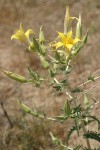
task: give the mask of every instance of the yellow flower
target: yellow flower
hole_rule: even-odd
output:
[[[30,29],[25,32],[23,28],[21,22],[20,25],[20,29],[16,31],[16,32],[13,36],[12,34],[11,40],[14,39],[16,39],[24,43],[29,46],[31,45],[31,41],[29,37],[30,34],[34,34],[33,30]]]
[[[71,49],[77,42],[81,41],[81,40],[77,38],[73,38],[73,34],[71,29],[67,34],[66,36],[64,33],[60,32],[58,32],[61,42],[56,43],[56,49],[57,49],[62,46],[68,49],[68,50],[72,50]]]

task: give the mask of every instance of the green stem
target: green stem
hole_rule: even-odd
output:
[[[84,133],[85,135],[87,131],[86,131],[85,127],[84,122],[81,116],[79,117],[81,117],[82,129]],[[71,95],[73,98],[75,107],[77,107],[77,103],[75,95],[72,93]],[[86,142],[89,150],[91,150],[91,148],[89,139],[86,139]],[[79,129],[78,125],[78,121],[76,117],[75,118],[75,123],[77,127],[78,130],[76,131],[79,131]],[[69,86],[70,91],[71,89],[71,87]],[[78,132],[78,136],[79,134],[79,132]],[[97,79],[97,78],[96,77],[96,79]]]
[[[83,119],[82,118],[81,116],[82,129],[85,135],[87,133],[84,123]],[[86,141],[88,149],[91,150],[91,147],[89,139],[86,138]]]

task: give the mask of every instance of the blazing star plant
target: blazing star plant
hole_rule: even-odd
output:
[[[88,98],[86,92],[83,87],[90,82],[93,82],[100,77],[89,76],[87,81],[80,85],[73,88],[70,85],[69,77],[72,69],[73,69],[72,64],[72,60],[75,59],[75,58],[85,45],[87,41],[88,33],[88,29],[84,36],[82,32],[81,14],[80,16],[79,14],[79,18],[75,17],[71,17],[69,11],[69,6],[66,10],[66,12],[64,22],[64,32],[58,32],[58,35],[56,39],[49,43],[46,43],[43,31],[43,29],[41,26],[38,38],[36,38],[36,34],[30,29],[25,32],[22,26],[22,24],[20,24],[20,29],[16,31],[17,32],[13,35],[12,35],[11,39],[15,39],[20,41],[21,42],[25,43],[26,46],[30,53],[36,53],[38,57],[43,68],[47,71],[48,75],[49,76],[43,77],[41,75],[35,72],[29,65],[28,70],[30,76],[28,79],[24,76],[1,69],[2,72],[12,79],[22,83],[34,83],[34,86],[39,87],[40,87],[42,83],[47,81],[52,88],[56,90],[56,92],[66,91],[67,98],[65,98],[66,100],[62,109],[62,111],[60,115],[54,117],[50,117],[46,114],[42,114],[36,111],[37,110],[32,110],[21,102],[22,101],[18,101],[19,104],[24,112],[31,114],[33,116],[41,119],[46,118],[47,120],[62,122],[62,123],[70,119],[72,120],[73,124],[71,128],[69,126],[69,132],[67,136],[66,142],[64,145],[63,143],[60,139],[56,137],[50,131],[50,134],[52,141],[57,147],[57,149],[62,150],[83,150],[81,149],[88,150],[92,150],[90,139],[95,140],[100,143],[100,131],[99,133],[100,125],[100,121],[95,115],[91,115],[91,111],[98,102],[99,101],[94,101],[93,103],[89,103]],[[81,142],[79,146],[76,142],[76,147],[73,147],[69,145],[69,141],[71,134],[75,131],[77,131],[77,135],[79,136],[81,135],[80,130],[81,128],[83,131],[83,136],[86,140],[86,145],[82,145],[82,143]],[[97,132],[91,131],[86,129],[86,126],[90,126],[88,125],[94,121],[97,122],[98,126],[98,130]],[[80,93],[84,95],[83,101],[85,103],[82,105],[78,98]],[[72,23],[74,20],[76,23],[76,33],[73,32]],[[60,74],[63,74],[62,79],[61,78],[59,82],[57,79],[57,76]],[[100,150],[96,146],[95,150]],[[51,54],[50,52],[49,54],[49,50],[53,53]],[[31,38],[30,34],[32,34]]]

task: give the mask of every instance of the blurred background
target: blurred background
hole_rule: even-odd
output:
[[[43,74],[44,72],[39,65],[38,58],[34,57],[34,55],[31,55],[25,51],[25,46],[21,43],[17,41],[11,41],[11,36],[19,27],[21,21],[25,30],[31,28],[38,36],[39,29],[42,24],[44,27],[44,31],[47,42],[51,42],[55,39],[57,35],[57,31],[63,32],[63,24],[66,7],[66,5],[69,5],[72,16],[78,16],[80,12],[82,16],[83,31],[84,35],[88,27],[89,29],[89,35],[87,44],[83,50],[80,53],[74,63],[75,69],[72,74],[71,78],[73,86],[81,83],[86,80],[90,73],[95,72],[94,76],[100,75],[100,70],[99,72],[100,64],[100,1],[98,0],[60,0],[0,0],[0,68],[7,70],[27,76],[27,71],[26,67],[29,65],[34,68],[38,71]],[[25,115],[21,110],[17,102],[18,98],[24,103],[32,108],[37,108],[37,109],[48,113],[48,115],[55,115],[60,112],[60,109],[63,105],[65,98],[62,94],[55,96],[49,96],[52,94],[52,90],[48,88],[43,87],[39,89],[34,87],[33,85],[24,85],[16,82],[8,78],[1,73],[0,74],[0,131],[0,150],[44,150],[42,149],[48,150],[55,149],[52,144],[50,140],[49,131],[51,131],[60,138],[64,139],[66,141],[67,128],[70,123],[67,123],[63,125],[58,123],[50,123],[46,121],[42,122],[37,119],[33,119],[30,115]],[[100,99],[100,80],[94,84],[89,86],[89,91],[95,99]],[[93,113],[100,114],[100,105],[97,105]],[[9,117],[12,125],[10,125],[4,113],[4,109],[6,110]],[[76,133],[72,138],[71,144],[74,145],[76,144],[73,138],[76,138]],[[81,138],[76,141],[80,142]],[[97,126],[93,125],[94,129]]]

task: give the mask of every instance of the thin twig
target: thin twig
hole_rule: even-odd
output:
[[[4,109],[4,105],[2,101],[0,104],[1,104],[1,107],[3,111],[4,115],[7,119],[11,129],[12,127],[13,129],[13,125],[9,116],[5,108]]]
[[[87,81],[79,85],[78,88],[79,88],[87,84],[88,83],[92,82],[92,80],[87,80]],[[98,76],[94,78],[94,82],[95,81],[100,78],[100,76]]]

